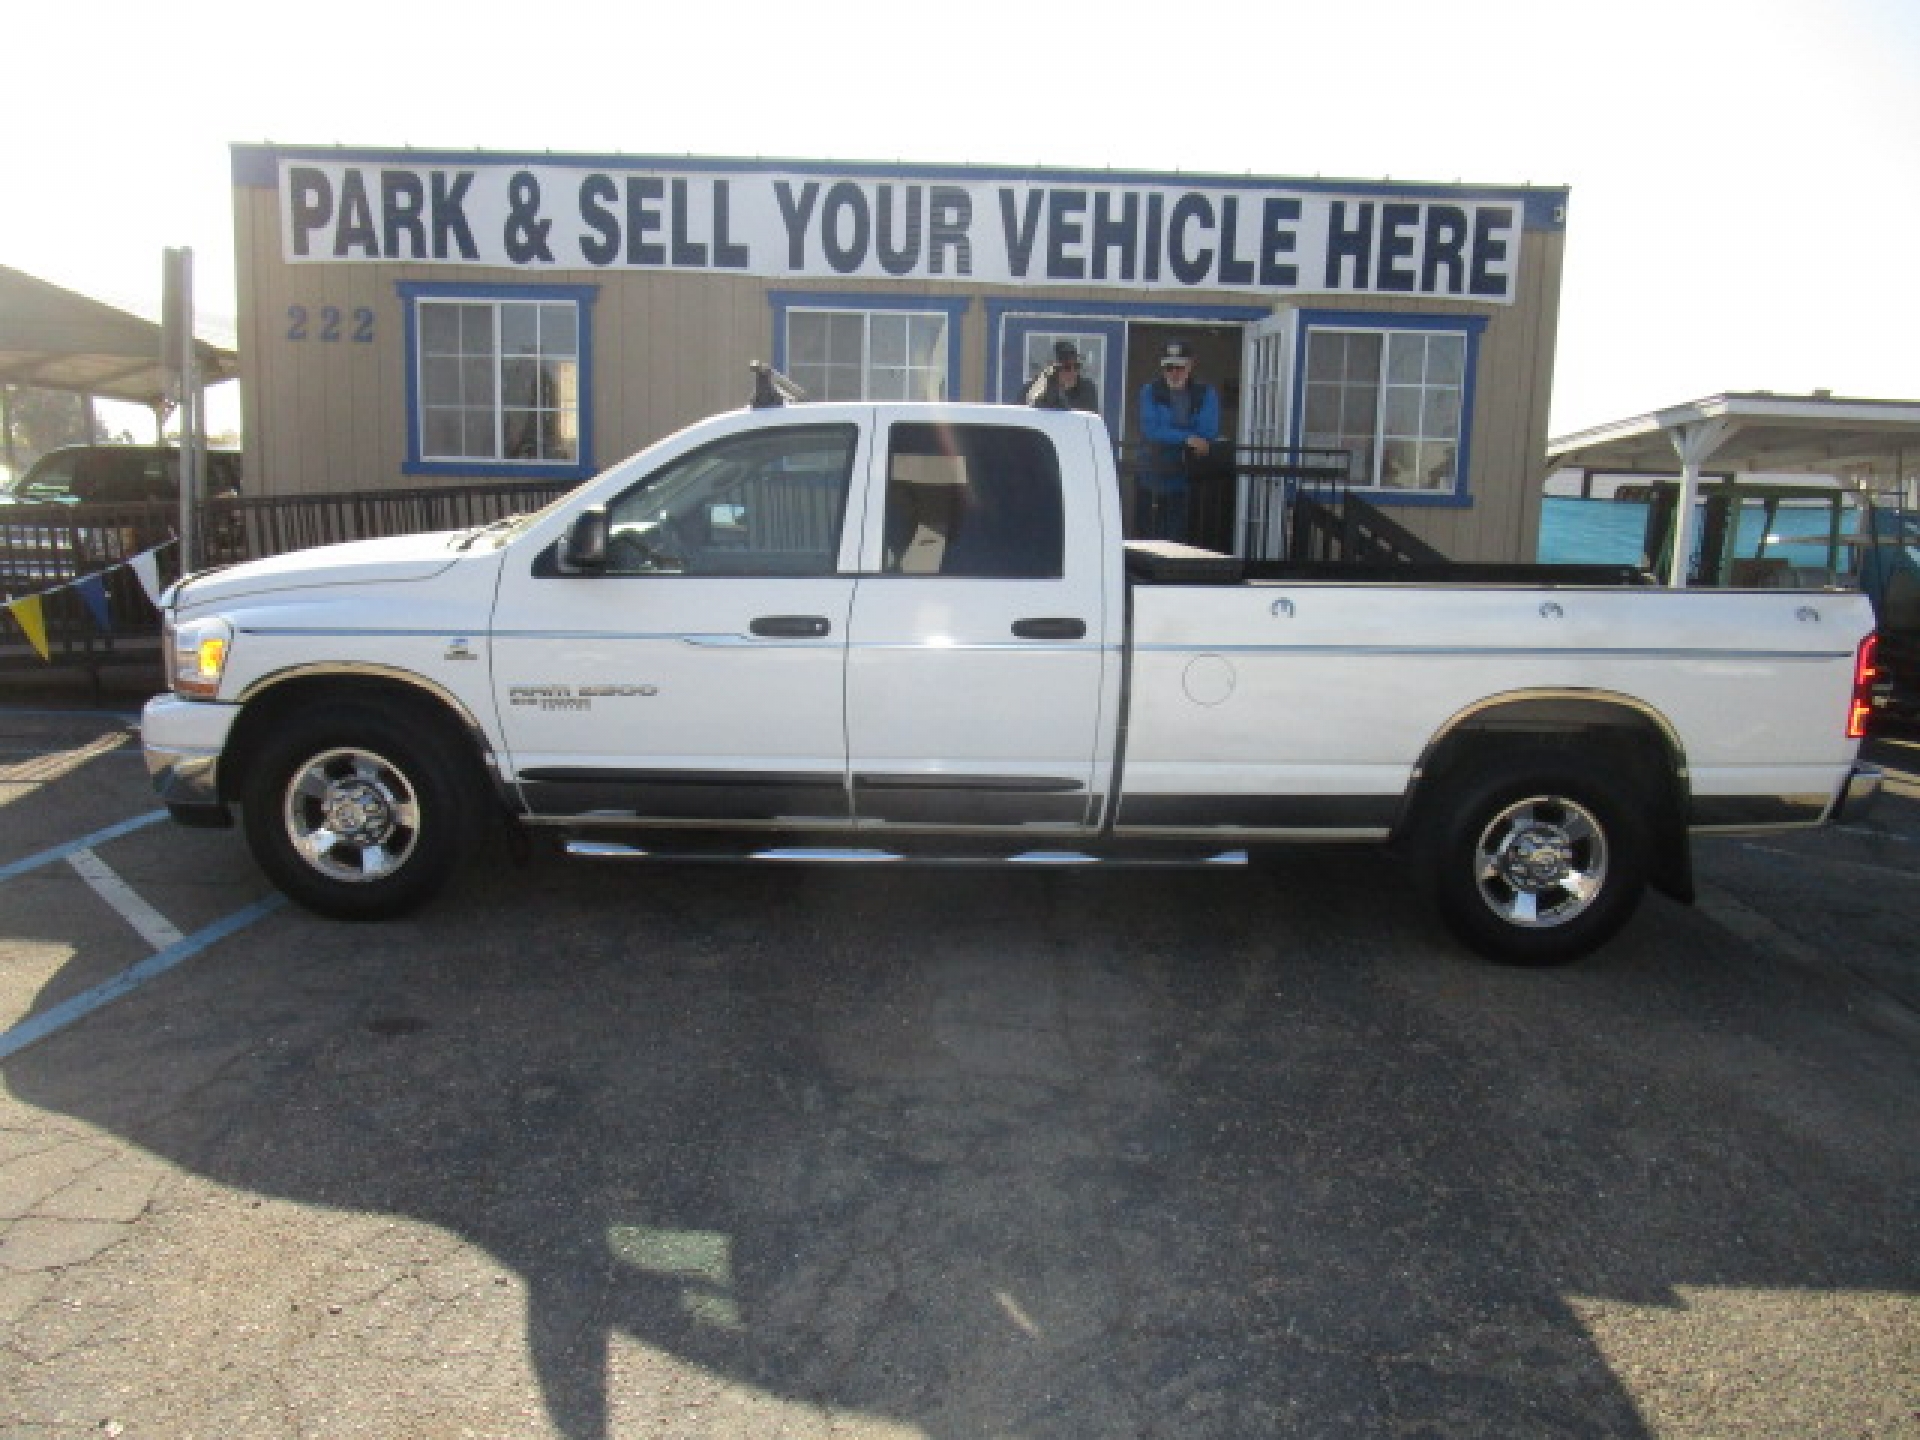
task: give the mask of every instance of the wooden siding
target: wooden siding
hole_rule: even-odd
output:
[[[622,271],[542,271],[399,264],[285,264],[281,256],[275,193],[271,188],[235,187],[243,418],[249,491],[258,495],[299,495],[395,486],[467,485],[488,476],[418,476],[405,473],[408,415],[405,313],[397,286],[405,282],[591,287],[591,459],[603,467],[706,415],[741,405],[749,394],[748,361],[773,357],[772,290],[898,296],[901,287],[872,282],[780,281],[738,276]],[[1476,380],[1468,506],[1387,506],[1392,517],[1454,560],[1521,561],[1534,559],[1564,249],[1563,232],[1531,229],[1523,233],[1519,295],[1510,306],[1348,296],[1299,298],[1300,307],[1484,316]],[[1224,290],[1175,297],[1164,291],[1065,287],[1017,291],[1023,309],[1043,310],[1051,301],[1080,308],[1260,306],[1268,298]],[[952,283],[914,283],[915,296],[966,300],[956,399],[981,399],[989,369],[988,301],[1008,290]],[[340,310],[347,330],[336,341],[290,339],[288,314],[303,305],[315,326],[326,306]],[[353,315],[362,308],[373,316],[371,341],[352,339]]]

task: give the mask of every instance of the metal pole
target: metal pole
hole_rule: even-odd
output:
[[[12,398],[14,386],[10,385],[0,385],[0,441],[4,446],[5,463],[9,476],[17,475],[18,471],[12,412]]]
[[[203,399],[195,336],[193,292],[193,258],[191,249],[182,249],[183,337],[182,376],[182,462],[181,488],[189,510],[189,528],[183,531],[183,545],[190,540],[191,548],[183,549],[183,574],[202,560],[200,536],[193,524],[202,494],[202,455],[204,447]]]
[[[1672,527],[1673,540],[1667,582],[1670,587],[1685,587],[1688,581],[1688,572],[1701,467],[1696,462],[1683,459],[1681,482]]]
[[[200,383],[194,334],[192,284],[192,252],[189,247],[165,251],[163,314],[163,357],[176,386],[180,421],[179,518],[180,571],[183,576],[194,569],[198,556],[194,520],[200,491],[201,454],[204,443]]]
[[[1703,466],[1733,433],[1735,424],[1723,417],[1702,422],[1676,426],[1667,432],[1682,466],[1681,482],[1672,529],[1673,545],[1667,578],[1668,586],[1686,587],[1699,486]]]

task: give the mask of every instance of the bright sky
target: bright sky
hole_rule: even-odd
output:
[[[1528,0],[1343,0],[1318,7],[1250,0],[1155,6],[1110,3],[935,6],[855,0],[736,0],[693,6],[419,0],[312,8],[217,0],[171,6],[91,0],[8,12],[0,96],[11,122],[0,194],[0,263],[142,310],[156,311],[164,246],[192,246],[202,319],[230,324],[235,306],[228,142],[1001,164],[1572,186],[1551,425],[1556,435],[1726,390],[1920,398],[1920,5],[1911,0],[1623,0],[1555,7]]]

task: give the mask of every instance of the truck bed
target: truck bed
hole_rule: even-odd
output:
[[[1132,583],[1156,585],[1217,585],[1264,581],[1345,583],[1498,585],[1538,587],[1651,586],[1660,583],[1650,572],[1630,565],[1479,562],[1413,563],[1387,562],[1251,560],[1173,542],[1135,540],[1126,544],[1126,573]]]

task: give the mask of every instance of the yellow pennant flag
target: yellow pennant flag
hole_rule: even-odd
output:
[[[41,597],[35,594],[8,603],[7,608],[43,661],[50,661]]]

